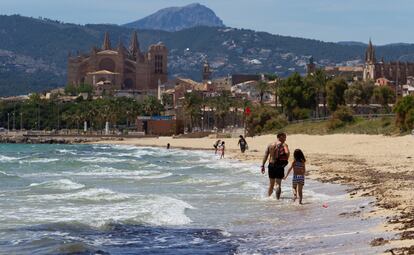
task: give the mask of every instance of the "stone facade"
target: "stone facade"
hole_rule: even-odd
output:
[[[395,62],[385,62],[383,59],[379,62],[377,62],[375,54],[375,49],[370,39],[365,56],[365,62],[363,74],[363,80],[373,80],[375,81],[380,78],[384,78],[388,80],[393,84],[398,87],[402,85],[407,83],[407,78],[410,76],[414,76],[414,63],[397,61]]]
[[[203,66],[202,79],[203,81],[207,81],[211,80],[211,78],[212,72],[209,64],[207,60],[206,60]]]
[[[112,48],[110,42],[108,33],[105,33],[104,42],[100,49],[94,47],[88,55],[69,56],[68,65],[68,84],[77,86],[83,83],[93,85],[96,94],[101,95],[111,91],[117,91],[121,90],[128,91],[133,91],[148,92],[157,90],[158,84],[167,82],[168,78],[167,62],[168,54],[168,50],[164,44],[160,43],[150,46],[147,52],[141,52],[136,32],[133,32],[129,49],[126,49],[121,40],[116,48]]]

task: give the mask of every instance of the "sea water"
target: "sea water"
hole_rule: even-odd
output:
[[[385,247],[371,248],[368,242],[384,233],[375,233],[371,229],[380,223],[380,219],[367,219],[357,216],[371,210],[369,199],[349,199],[345,191],[346,187],[321,183],[307,179],[304,189],[304,206],[292,202],[291,179],[283,182],[283,191],[281,200],[266,197],[268,177],[260,174],[259,164],[251,164],[230,160],[220,160],[211,151],[194,151],[168,150],[159,148],[107,145],[0,145],[0,254],[374,254],[383,251]],[[356,216],[348,217],[343,212],[353,212]],[[313,167],[308,167],[311,175]]]

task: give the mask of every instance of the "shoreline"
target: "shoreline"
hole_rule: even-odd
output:
[[[378,135],[327,135],[323,136],[295,135],[288,135],[287,143],[291,151],[300,146],[305,153],[309,163],[308,172],[309,178],[322,182],[351,185],[351,189],[347,190],[349,198],[369,196],[375,198],[375,209],[362,217],[383,217],[387,221],[382,225],[377,229],[384,232],[392,232],[396,235],[392,240],[376,239],[371,242],[372,247],[387,244],[392,248],[384,252],[384,254],[414,254],[414,136],[392,137],[386,137]],[[155,138],[125,139],[121,141],[108,140],[90,142],[96,144],[129,145],[143,147],[165,147],[169,142],[172,149],[193,150],[204,150],[213,152],[213,144],[216,139],[204,138],[184,138],[161,137]],[[272,135],[247,138],[249,149],[245,154],[241,154],[237,147],[237,138],[221,139],[227,142],[225,158],[249,162],[256,162],[259,170],[265,147],[276,138]]]

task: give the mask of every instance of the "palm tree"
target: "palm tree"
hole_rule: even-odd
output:
[[[260,104],[263,104],[263,99],[265,94],[271,91],[270,88],[269,84],[268,83],[264,81],[261,81],[258,83],[256,88],[259,94],[260,98]]]
[[[269,82],[270,91],[273,93],[275,105],[276,110],[278,107],[278,94],[279,87],[281,83],[281,80],[279,76],[275,75],[274,76],[274,80],[270,83]]]
[[[217,123],[219,128],[225,128],[226,124],[226,117],[229,112],[231,107],[235,106],[234,100],[231,96],[230,92],[224,91],[218,96],[213,99],[213,103],[215,110],[215,114],[217,117],[218,122]]]
[[[195,120],[199,118],[201,115],[201,107],[203,99],[202,98],[198,93],[194,92],[190,92],[185,94],[183,107],[185,112],[189,117],[190,121],[189,125],[189,129],[190,133],[192,131]]]
[[[109,107],[109,122],[113,125],[111,126],[116,127],[120,117],[122,113],[123,108],[122,105],[122,101],[119,99],[112,99],[108,101]]]
[[[141,104],[135,100],[131,99],[131,100],[127,102],[126,111],[127,127],[128,125],[128,123],[132,123],[136,121],[137,116],[141,115],[142,111],[142,104]]]
[[[162,93],[161,99],[162,103],[164,106],[165,110],[169,110],[167,109],[173,106],[173,99],[172,95],[164,93],[163,95]]]
[[[152,96],[150,96],[146,98],[143,103],[143,109],[146,115],[152,116],[161,114],[161,113],[164,109],[164,107],[158,99]]]
[[[325,118],[327,114],[326,108],[327,102],[327,89],[326,89],[328,78],[324,70],[322,69],[317,69],[313,77],[316,86],[316,96],[317,114],[319,118],[319,109],[320,97],[322,96],[323,103],[324,109],[324,114]]]

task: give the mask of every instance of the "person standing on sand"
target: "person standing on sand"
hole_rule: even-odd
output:
[[[241,152],[244,153],[247,148],[247,146],[248,146],[246,141],[244,137],[241,135],[239,136],[240,138],[238,142],[238,144],[240,147]]]
[[[265,162],[269,159],[268,171],[269,179],[268,197],[272,195],[275,184],[277,184],[276,194],[276,198],[280,200],[281,190],[281,182],[285,175],[283,170],[288,163],[289,156],[290,154],[288,146],[285,142],[286,140],[286,133],[278,133],[277,138],[279,142],[275,142],[269,145],[266,149],[261,168],[262,175],[265,173]]]
[[[300,149],[296,149],[294,152],[294,160],[286,175],[283,179],[286,180],[286,179],[293,168],[294,175],[293,173],[293,176],[292,185],[294,197],[294,201],[297,201],[296,200],[299,195],[299,204],[302,204],[303,190],[303,188],[305,180],[305,170],[306,172],[305,165],[306,160],[303,153]]]

